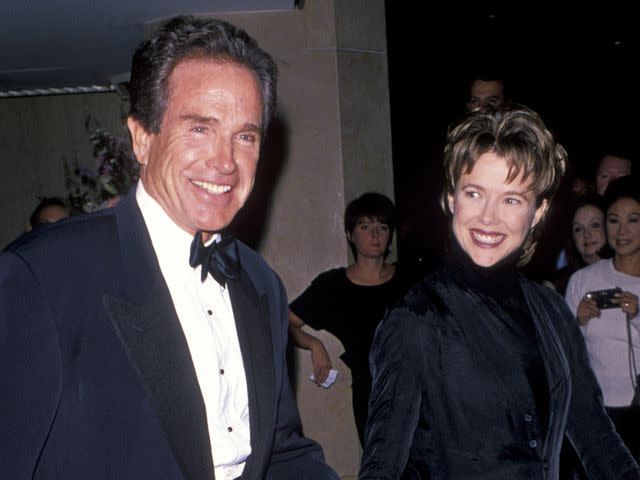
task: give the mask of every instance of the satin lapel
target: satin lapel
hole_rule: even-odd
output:
[[[569,377],[569,365],[555,325],[565,320],[563,315],[551,302],[538,292],[537,288],[524,278],[521,285],[535,325],[538,337],[538,346],[544,363],[550,394],[550,409],[549,422],[545,444],[545,454],[550,447],[559,451],[560,445],[551,445],[551,440],[555,439],[556,443],[563,438],[563,434],[558,437],[557,433],[564,430],[571,392],[571,383]]]
[[[103,303],[119,338],[140,381],[147,393],[171,448],[186,478],[190,480],[211,480],[213,476],[213,465],[204,404],[186,340],[177,317],[168,289],[162,276],[141,214],[134,196],[130,195],[118,204],[116,212],[123,259],[121,291],[116,295],[104,295]]]
[[[250,421],[251,443],[252,452],[246,463],[242,479],[254,478],[262,469],[264,462],[268,459],[271,447],[275,407],[275,386],[274,355],[271,331],[271,320],[266,296],[258,294],[247,273],[243,269],[239,279],[229,281],[229,290],[247,382]]]

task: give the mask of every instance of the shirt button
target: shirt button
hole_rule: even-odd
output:
[[[527,413],[527,414],[524,415],[524,421],[527,423],[531,423],[533,418],[532,415],[531,415]]]
[[[222,376],[225,372],[224,369],[220,369],[219,372]]]
[[[537,447],[538,443],[536,440],[531,440],[529,443],[530,447],[535,449]]]
[[[210,310],[207,310],[207,314],[211,316],[212,314],[212,310],[208,309]]]
[[[227,428],[228,432],[232,432],[233,430],[234,429],[230,426]]]

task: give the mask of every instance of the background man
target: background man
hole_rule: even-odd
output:
[[[596,190],[599,195],[603,196],[610,181],[620,177],[630,175],[631,173],[631,160],[627,158],[613,154],[606,154],[600,159],[596,173]]]
[[[483,110],[487,108],[499,109],[505,102],[505,86],[503,80],[499,78],[495,78],[491,76],[478,76],[471,81],[469,93],[469,99],[467,103],[467,111]]]
[[[179,17],[172,20],[135,51],[131,68],[129,128],[142,177],[136,188],[115,207],[53,227],[26,243],[0,254],[0,383],[7,387],[0,397],[0,478],[85,479],[303,479],[336,479],[317,444],[303,436],[285,365],[287,330],[287,298],[280,279],[254,251],[221,233],[246,201],[253,185],[262,139],[276,104],[277,67],[271,58],[244,32],[225,22]]]

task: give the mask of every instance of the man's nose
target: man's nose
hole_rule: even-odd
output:
[[[224,174],[230,174],[235,170],[236,166],[234,158],[233,145],[233,141],[217,138],[212,143],[206,154],[207,156],[206,163],[207,167],[214,168]]]

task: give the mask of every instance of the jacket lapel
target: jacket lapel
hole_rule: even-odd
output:
[[[120,293],[112,295],[104,295],[103,302],[115,330],[141,383],[144,388],[157,415],[168,442],[187,480],[211,480],[213,476],[213,464],[204,403],[185,337],[173,305],[167,285],[163,278],[133,192],[120,202],[116,210],[122,258],[122,280]]]
[[[257,478],[269,456],[272,440],[272,429],[275,407],[275,383],[274,356],[271,332],[271,323],[266,296],[258,293],[246,271],[242,270],[239,280],[229,280],[229,289],[247,382],[250,421],[251,443],[252,452],[246,463],[242,479]]]
[[[564,432],[571,393],[571,382],[569,376],[569,364],[567,359],[555,325],[565,321],[564,313],[555,308],[551,302],[539,291],[539,287],[534,286],[527,280],[523,278],[521,285],[536,327],[540,352],[544,362],[550,396],[550,413],[549,422],[543,455],[555,455],[555,451],[559,452],[563,435],[558,435],[558,432]]]

